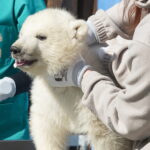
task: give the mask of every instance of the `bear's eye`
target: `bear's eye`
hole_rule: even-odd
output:
[[[42,35],[36,35],[36,38],[40,40],[46,40],[48,38],[46,36]]]

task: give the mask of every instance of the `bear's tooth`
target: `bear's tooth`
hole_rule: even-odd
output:
[[[16,61],[13,66],[15,67],[13,68],[17,68],[17,66]]]

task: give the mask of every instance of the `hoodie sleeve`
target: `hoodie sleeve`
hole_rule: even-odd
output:
[[[83,77],[81,84],[82,90],[84,94],[82,101],[84,105],[86,105],[92,112],[96,114],[101,121],[109,128],[115,132],[129,139],[134,140],[140,140],[150,136],[150,90],[150,67],[149,63],[150,59],[150,14],[144,18],[136,29],[134,34],[133,39],[130,44],[126,47],[119,47],[119,50],[115,50],[115,57],[112,63],[112,72],[114,76],[115,80],[109,76],[103,75],[100,73],[93,71],[87,71]],[[117,86],[115,81],[119,84]]]
[[[119,35],[124,38],[129,39],[131,39],[133,33],[128,31],[127,27],[129,23],[128,19],[128,15],[126,10],[125,17],[123,17],[124,11],[124,0],[121,1],[121,2],[115,5],[111,8],[106,11],[100,10],[97,11],[96,14],[89,17],[87,22],[89,23],[92,28],[91,30],[94,32],[96,39],[99,43],[106,42],[104,41],[112,39],[118,35]],[[128,10],[133,3],[133,1],[131,1],[129,2],[127,10]]]

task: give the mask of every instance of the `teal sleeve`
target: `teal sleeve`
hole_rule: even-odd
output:
[[[15,14],[15,19],[16,17],[18,31],[19,31],[23,23],[28,16],[35,13],[36,12],[41,10],[45,8],[46,8],[44,1],[45,0],[15,0],[14,10]]]

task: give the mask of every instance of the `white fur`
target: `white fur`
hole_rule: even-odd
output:
[[[26,20],[21,30],[19,39],[12,45],[21,48],[21,53],[13,57],[20,59],[21,58],[29,60],[34,58],[39,60],[39,61],[30,66],[22,67],[19,68],[34,77],[33,85],[31,92],[31,100],[32,102],[30,114],[30,128],[33,139],[37,150],[66,150],[66,142],[69,135],[73,133],[87,134],[89,140],[94,146],[95,150],[131,150],[131,143],[127,140],[114,133],[107,129],[103,123],[93,114],[84,106],[82,105],[81,101],[82,93],[80,89],[75,87],[57,88],[51,87],[49,83],[49,76],[59,72],[63,69],[69,66],[74,60],[78,52],[82,51],[85,58],[97,68],[100,67],[97,60],[96,56],[88,51],[86,43],[87,28],[86,23],[82,20],[78,20],[69,13],[64,10],[54,9],[47,9],[31,16]],[[36,35],[45,35],[48,39],[41,41],[36,38]]]

